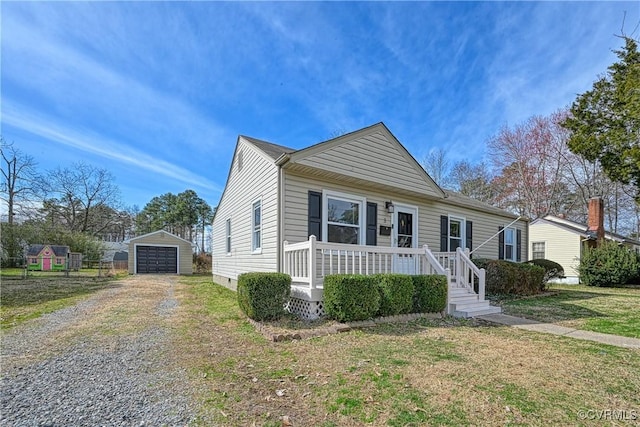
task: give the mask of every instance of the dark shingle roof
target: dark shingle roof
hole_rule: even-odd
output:
[[[293,149],[280,145],[261,140],[254,138],[242,135],[242,138],[246,140],[254,145],[266,154],[270,156],[274,161],[278,159],[282,154],[289,154],[294,152],[298,150]]]
[[[49,246],[56,256],[66,256],[69,251],[69,247],[60,245],[51,245],[35,244],[29,246],[27,256],[35,256],[39,254],[43,250],[45,246]]]

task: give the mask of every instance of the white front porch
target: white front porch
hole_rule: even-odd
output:
[[[313,235],[306,241],[292,244],[284,242],[284,272],[292,277],[292,287],[290,309],[309,319],[316,318],[324,314],[322,299],[324,277],[331,274],[358,274],[399,273],[413,275],[422,275],[437,274],[446,276],[448,285],[447,305],[446,313],[458,317],[472,317],[485,314],[501,313],[501,309],[490,305],[485,299],[485,270],[477,268],[470,259],[468,250],[459,249],[455,252],[433,252],[425,245],[420,248],[402,248],[358,245],[318,242]]]

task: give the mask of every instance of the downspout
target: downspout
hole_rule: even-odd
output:
[[[278,209],[277,210],[277,242],[276,246],[277,250],[276,260],[278,272],[283,272],[282,258],[283,244],[283,239],[282,241],[284,226],[284,176],[283,165],[289,161],[290,157],[288,154],[283,154],[275,161],[275,165],[278,167],[277,188]]]

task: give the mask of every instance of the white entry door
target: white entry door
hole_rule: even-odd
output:
[[[393,237],[392,246],[402,248],[417,248],[417,237],[418,221],[417,208],[408,206],[396,205],[393,216]],[[395,273],[408,274],[417,274],[416,269],[417,265],[415,256],[398,254],[400,255],[394,255],[393,264],[393,270]]]

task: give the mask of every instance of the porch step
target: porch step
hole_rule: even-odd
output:
[[[449,289],[449,293],[451,296],[466,295],[477,295],[470,288],[460,287],[450,287]]]
[[[457,292],[450,292],[449,301],[451,309],[451,314],[455,317],[468,318],[488,314],[492,314],[501,313],[501,308],[490,305],[489,301],[485,300],[479,300],[477,295],[474,293],[455,291]]]

